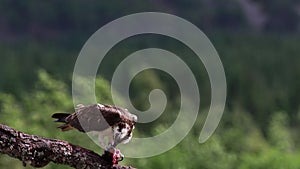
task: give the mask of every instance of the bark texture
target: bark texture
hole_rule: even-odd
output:
[[[18,159],[22,161],[25,167],[27,163],[34,167],[43,167],[52,162],[59,164],[67,165],[74,168],[79,169],[135,169],[127,166],[113,165],[111,155],[108,153],[106,153],[101,156],[90,150],[74,145],[62,140],[44,138],[37,136],[26,134],[4,125],[0,124],[0,153],[5,154]]]

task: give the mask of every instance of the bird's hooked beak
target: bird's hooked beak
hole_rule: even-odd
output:
[[[132,115],[132,120],[136,123],[138,119],[136,115]]]

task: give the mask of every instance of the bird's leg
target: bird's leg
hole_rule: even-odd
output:
[[[112,146],[110,143],[108,150],[106,150],[110,153],[112,160],[113,164],[118,164],[118,162],[123,160],[124,156],[121,152],[120,150],[115,148],[116,146],[116,144],[112,144]]]
[[[113,164],[117,164],[120,160],[121,162],[123,158],[124,157],[119,150],[115,148],[119,143],[115,137],[113,133],[113,132],[112,128],[109,128],[105,130],[101,132],[100,131],[98,136],[99,138],[99,142],[101,146],[105,149],[105,153],[104,154],[109,160],[110,161],[111,159]]]

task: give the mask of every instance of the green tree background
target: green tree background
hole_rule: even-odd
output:
[[[154,11],[168,12],[187,19],[202,29],[211,40],[218,52],[223,63],[227,79],[228,91],[225,113],[217,130],[211,138],[203,144],[198,144],[198,137],[210,103],[210,85],[207,73],[200,60],[185,46],[179,42],[162,36],[146,35],[133,37],[119,43],[109,52],[99,67],[96,88],[97,99],[100,103],[111,104],[110,82],[114,70],[121,60],[134,51],[150,47],[158,47],[174,52],[189,65],[196,77],[201,95],[201,108],[195,125],[186,138],[173,149],[155,157],[139,159],[126,159],[122,162],[139,168],[220,169],[232,169],[236,168],[247,169],[300,169],[300,137],[299,133],[300,107],[300,83],[299,12],[297,7],[300,3],[296,0],[278,1],[247,1],[256,4],[267,19],[260,29],[252,28],[244,9],[238,1],[201,0],[197,1],[164,1],[160,0],[148,1],[115,1],[107,2],[94,0],[87,2],[82,0],[66,1],[36,1],[0,0],[0,7],[0,117],[0,122],[27,133],[53,138],[62,139],[81,146],[92,149],[98,153],[103,153],[86,135],[78,132],[60,132],[50,117],[52,113],[62,111],[72,112],[71,80],[73,68],[80,49],[91,34],[106,23],[121,16],[135,12]],[[142,71],[135,77],[130,87],[130,97],[136,107],[142,110],[149,108],[148,95],[152,89],[159,88],[166,92],[168,103],[165,113],[157,120],[148,124],[138,124],[134,135],[140,137],[148,137],[161,132],[170,126],[176,117],[179,106],[180,93],[174,80],[166,73],[155,70]],[[23,169],[22,163],[5,155],[0,155],[0,168]],[[50,164],[44,168],[70,168],[65,166]]]

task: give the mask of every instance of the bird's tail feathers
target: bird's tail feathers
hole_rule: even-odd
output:
[[[56,113],[52,115],[52,118],[56,119],[55,122],[66,122],[66,118],[71,114],[65,113]]]
[[[68,131],[74,129],[71,125],[67,124],[63,124],[63,125],[56,127],[59,128],[63,131]]]
[[[66,113],[56,113],[52,115],[53,116],[51,117],[56,119],[55,122],[62,122],[67,124],[64,124],[60,126],[57,127],[59,128],[63,131],[66,131],[74,129],[73,128],[69,123],[68,125],[66,119],[70,114]]]

